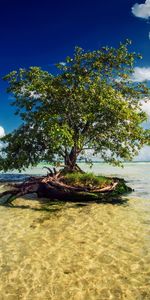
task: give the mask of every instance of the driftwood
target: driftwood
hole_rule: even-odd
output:
[[[31,177],[27,180],[22,183],[10,184],[11,189],[5,191],[0,194],[0,198],[8,196],[3,202],[3,204],[10,203],[15,199],[23,196],[27,194],[36,193],[39,198],[48,198],[49,200],[72,201],[72,202],[87,201],[95,201],[107,195],[109,195],[115,190],[119,183],[119,179],[113,180],[111,184],[103,188],[89,187],[72,186],[68,185],[63,182],[63,176],[59,172],[57,173],[54,168],[54,171],[50,170],[49,174],[47,176],[39,177]]]

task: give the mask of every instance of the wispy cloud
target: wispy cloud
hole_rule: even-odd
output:
[[[143,82],[147,80],[148,81],[150,81],[150,67],[135,67],[134,70],[134,72],[132,76],[132,81],[139,82]]]
[[[0,128],[0,138],[4,136],[5,135],[5,131],[3,127],[1,125]]]
[[[144,113],[145,111],[148,117],[149,120],[150,118],[150,99],[147,99],[146,103],[143,99],[141,102],[142,106],[142,111],[143,109]]]
[[[145,3],[141,4],[136,3],[132,8],[133,9],[131,9],[134,16],[141,18],[146,19],[148,20],[150,16],[150,0],[146,0]]]
[[[1,139],[4,135],[5,137],[5,131],[3,127],[1,125],[0,127],[0,137]],[[3,144],[1,140],[0,143],[0,150],[3,146]]]
[[[66,66],[66,62],[60,62],[59,64],[63,66]]]
[[[133,160],[144,161],[150,161],[150,146],[144,146],[140,151],[138,156],[134,158],[136,159]]]

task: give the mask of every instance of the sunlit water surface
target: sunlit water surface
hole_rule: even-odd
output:
[[[150,194],[149,190],[150,184],[150,162],[149,163],[126,164],[124,169],[110,167],[104,164],[95,164],[92,170],[96,173],[124,177],[135,191],[127,197],[128,201],[124,201],[123,204],[94,204],[80,205],[71,203],[50,205],[39,203],[35,198],[27,197],[23,199],[17,199],[12,207],[0,206],[0,300],[12,300],[23,299],[44,300],[48,299],[57,300],[83,300],[136,299],[141,300],[150,298]],[[8,175],[1,174],[0,179],[18,179],[18,175]],[[40,165],[39,168],[27,171],[27,173],[39,174],[44,171]],[[1,183],[0,190],[4,190],[5,184]],[[82,168],[87,169],[86,165],[81,165]]]

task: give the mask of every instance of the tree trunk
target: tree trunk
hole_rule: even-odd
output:
[[[74,171],[76,169],[77,163],[76,165],[77,157],[77,151],[76,146],[73,146],[69,154],[67,153],[66,152],[65,159],[65,168],[69,170],[67,171]]]

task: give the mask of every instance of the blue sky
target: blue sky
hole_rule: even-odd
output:
[[[119,42],[128,38],[133,41],[132,50],[139,52],[143,55],[143,60],[136,66],[135,73],[135,79],[141,81],[145,79],[150,80],[150,26],[149,22],[150,18],[150,0],[145,1],[135,0],[113,0],[99,1],[101,0],[85,1],[56,1],[44,0],[40,1],[32,0],[28,1],[6,0],[0,1],[0,36],[1,40],[0,53],[0,96],[1,100],[0,113],[0,126],[4,128],[7,133],[17,127],[20,121],[13,113],[14,109],[10,106],[11,98],[6,92],[6,85],[1,78],[11,71],[21,67],[25,68],[32,65],[37,65],[51,72],[55,71],[53,64],[64,60],[65,56],[73,54],[74,46],[78,45],[86,49],[94,49],[106,45],[118,46]],[[148,110],[150,116],[150,110],[149,105],[143,109]]]

